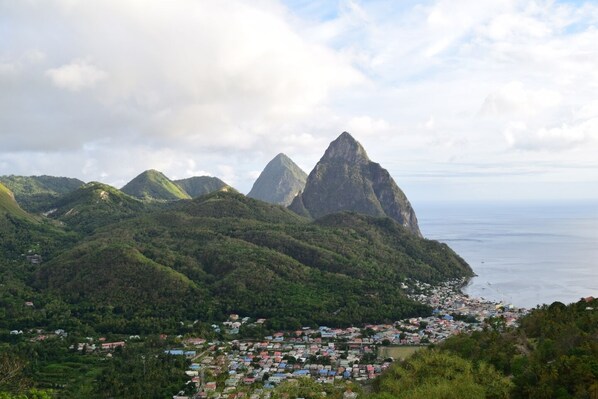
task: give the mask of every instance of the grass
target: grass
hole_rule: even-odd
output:
[[[410,357],[419,350],[425,347],[421,346],[385,346],[383,347],[379,347],[379,355],[384,358],[391,357],[396,360],[404,360]]]

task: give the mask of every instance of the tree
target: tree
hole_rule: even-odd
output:
[[[23,391],[29,384],[23,373],[23,370],[26,365],[22,359],[14,355],[7,353],[0,353],[0,391],[6,391],[19,393]]]
[[[456,355],[436,350],[422,350],[406,361],[392,366],[375,384],[376,394],[373,398],[380,399],[390,396],[401,399],[434,398],[455,399],[482,398],[505,399],[509,397],[509,393],[512,385],[508,378],[502,375],[491,366],[482,362],[477,365]]]

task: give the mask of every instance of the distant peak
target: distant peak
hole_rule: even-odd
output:
[[[370,160],[365,150],[361,144],[356,140],[349,133],[345,131],[332,142],[331,142],[322,159],[323,160],[339,159],[353,163],[366,162]]]
[[[270,162],[281,164],[283,164],[287,163],[291,160],[287,155],[283,153],[280,153],[276,155]]]
[[[341,139],[356,141],[351,134],[346,131],[343,131],[336,140]]]

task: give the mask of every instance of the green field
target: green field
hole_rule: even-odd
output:
[[[384,358],[391,357],[396,360],[404,360],[410,357],[416,352],[422,348],[425,348],[422,346],[386,346],[382,347],[379,347],[379,355]]]

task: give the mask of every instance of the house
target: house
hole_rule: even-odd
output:
[[[189,338],[184,341],[187,345],[199,346],[203,345],[206,341],[206,339],[200,338]]]
[[[232,378],[232,377],[226,380],[225,381],[225,386],[228,387],[234,387],[238,384],[239,380],[236,378]]]
[[[101,344],[101,348],[104,350],[113,350],[119,347],[123,347],[125,346],[125,342],[123,341],[117,341],[119,342],[103,343]]]
[[[204,387],[205,390],[208,391],[215,391],[217,387],[217,383],[215,382],[207,382]]]
[[[26,256],[26,260],[32,264],[40,264],[42,263],[42,259],[41,255],[37,254],[33,254],[35,255],[28,255]]]

